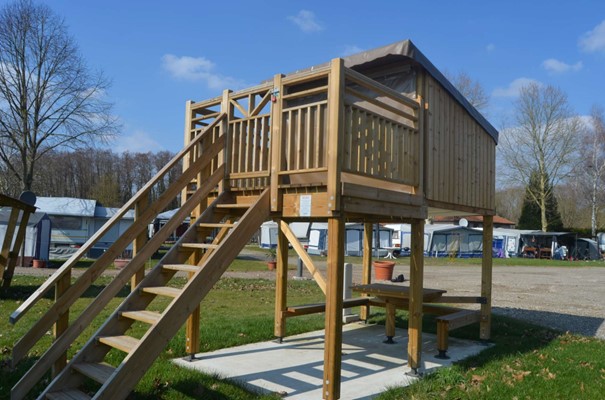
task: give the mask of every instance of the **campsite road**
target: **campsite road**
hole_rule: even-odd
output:
[[[495,266],[493,270],[493,302],[494,312],[562,330],[605,339],[605,267],[540,267],[518,266]],[[452,264],[444,260],[444,266],[425,266],[424,287],[446,289],[449,295],[468,295],[476,296],[480,294],[480,266]],[[275,271],[258,271],[256,272],[228,272],[225,276],[248,278],[274,279]],[[404,274],[406,281],[409,277],[409,258],[399,258],[395,267],[394,276]],[[53,271],[48,269],[16,268],[15,275],[34,274],[44,276],[50,275]],[[353,283],[361,283],[361,264],[354,266]],[[245,257],[264,259],[264,254],[245,250]],[[316,266],[325,273],[325,262],[319,261]],[[108,270],[107,273],[116,274],[118,270]],[[291,258],[290,263],[295,264],[297,259]],[[304,276],[311,277],[305,269]]]

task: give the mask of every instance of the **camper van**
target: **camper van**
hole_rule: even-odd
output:
[[[597,234],[597,238],[598,246],[599,249],[602,254],[605,254],[605,232],[601,232]]]

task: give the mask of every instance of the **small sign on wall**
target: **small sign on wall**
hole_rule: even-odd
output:
[[[304,217],[310,217],[311,215],[312,200],[312,196],[310,195],[300,195],[299,204],[299,216]]]

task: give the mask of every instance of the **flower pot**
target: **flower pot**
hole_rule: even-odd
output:
[[[46,264],[46,261],[42,260],[34,259],[32,262],[33,268],[45,268]]]
[[[114,260],[114,264],[115,268],[121,269],[125,267],[131,260],[129,259],[119,259],[119,258]]]
[[[395,263],[391,261],[374,261],[373,263],[375,279],[378,280],[383,280],[390,281],[393,275],[393,271]]]
[[[276,268],[276,263],[277,265],[276,261],[268,261],[267,264],[269,270],[275,270]]]

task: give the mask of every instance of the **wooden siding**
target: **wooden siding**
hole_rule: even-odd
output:
[[[495,206],[495,142],[449,93],[435,80],[426,74],[425,98],[428,109],[425,122],[426,145],[425,162],[425,192],[427,200],[451,205],[454,210],[456,205],[487,210],[493,210]]]

